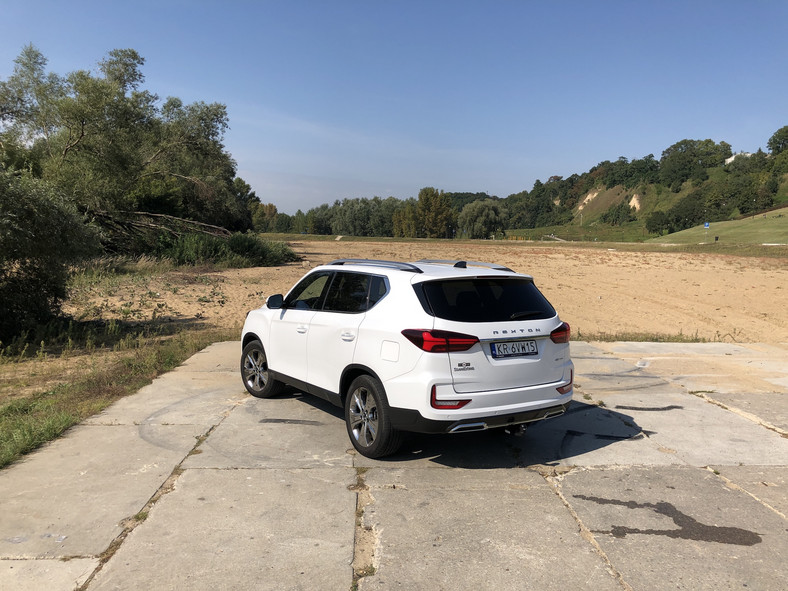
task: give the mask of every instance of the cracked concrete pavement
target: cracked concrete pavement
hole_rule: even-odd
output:
[[[179,589],[582,589],[788,589],[788,398],[788,346],[756,344],[571,343],[577,374],[575,400],[567,415],[532,426],[521,438],[490,432],[449,436],[410,436],[397,456],[376,462],[352,452],[339,408],[294,391],[267,401],[247,396],[238,376],[239,342],[214,343],[179,367],[0,473],[0,589],[30,590]]]

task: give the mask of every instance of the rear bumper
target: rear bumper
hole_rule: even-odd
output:
[[[570,402],[550,407],[515,413],[477,418],[470,418],[454,421],[447,421],[426,419],[416,410],[393,408],[389,409],[392,426],[398,430],[421,433],[453,433],[475,431],[504,427],[538,421],[558,416],[565,413],[570,403]]]

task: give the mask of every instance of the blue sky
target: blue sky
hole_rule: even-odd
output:
[[[0,79],[7,79],[23,46],[31,42],[49,59],[49,69],[61,75],[77,69],[92,69],[113,48],[134,48],[145,58],[145,88],[161,96],[227,104],[231,124],[224,143],[238,164],[238,175],[250,183],[260,199],[289,214],[338,199],[376,196],[415,197],[425,185],[448,191],[486,192],[501,197],[532,188],[534,180],[585,172],[600,161],[656,155],[681,138],[728,141],[735,152],[765,149],[769,137],[788,122],[788,2],[780,0],[700,1],[404,1],[394,0],[168,1],[0,1]]]

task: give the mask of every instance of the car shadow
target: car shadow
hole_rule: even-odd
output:
[[[574,401],[563,416],[531,424],[523,435],[510,435],[500,429],[470,433],[437,436],[416,434],[409,434],[398,453],[382,460],[393,463],[417,460],[424,460],[445,466],[472,469],[508,468],[541,465],[573,464],[572,459],[614,445],[641,439],[646,436],[631,416],[595,405]]]
[[[406,433],[400,450],[392,455],[375,461],[388,464],[415,463],[427,462],[452,467],[475,469],[511,468],[541,465],[572,464],[572,459],[610,446],[639,440],[647,435],[631,416],[611,409],[574,400],[565,415],[531,424],[523,435],[508,435],[502,429],[446,435],[433,435]],[[289,389],[282,396],[294,398],[336,418],[340,428],[345,429],[343,411],[325,400]]]

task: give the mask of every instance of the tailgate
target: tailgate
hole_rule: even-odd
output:
[[[466,351],[449,353],[454,390],[458,393],[469,393],[536,386],[560,381],[563,377],[564,368],[568,354],[568,344],[557,345],[548,336],[556,321],[552,320],[549,327],[542,328],[533,324],[544,324],[545,321],[529,322],[530,327],[507,328],[504,335],[499,326],[475,325],[476,335],[481,341]],[[445,330],[453,330],[446,325]]]

